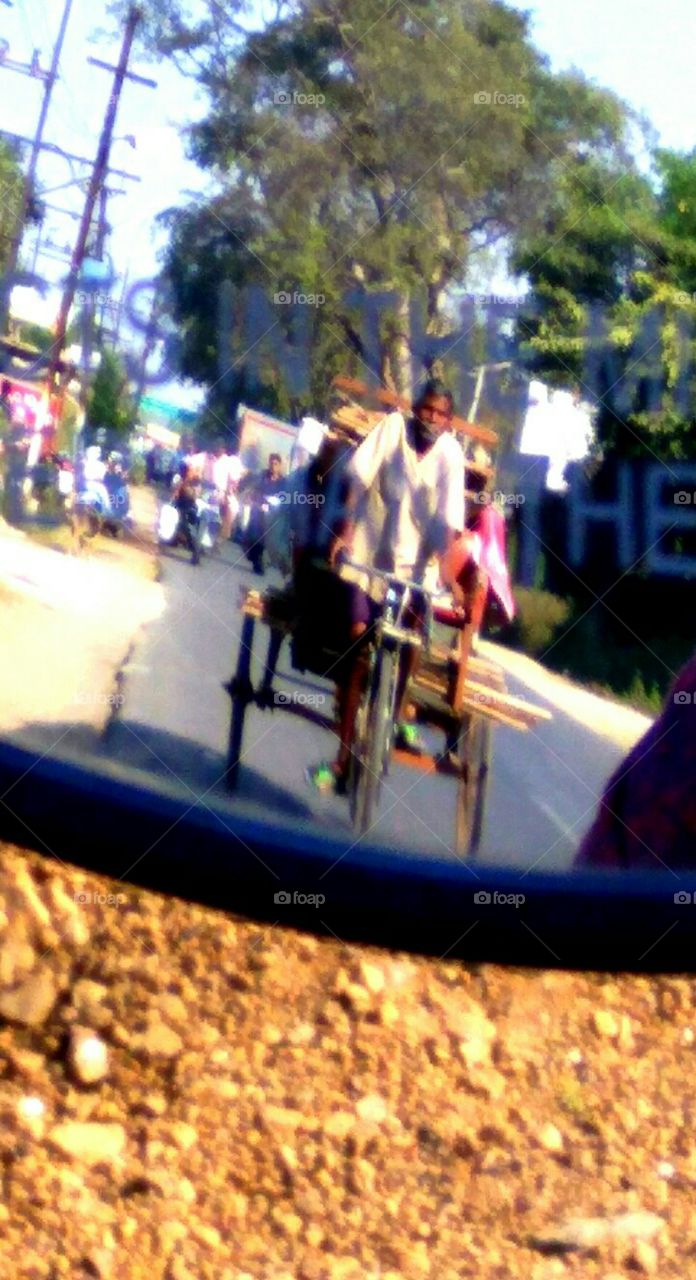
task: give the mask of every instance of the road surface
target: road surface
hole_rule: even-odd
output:
[[[194,569],[184,552],[171,551],[162,558],[162,581],[168,605],[163,615],[146,629],[124,670],[123,704],[101,748],[110,758],[177,781],[183,792],[193,800],[228,797],[222,781],[231,702],[222,687],[236,665],[241,623],[239,600],[241,587],[258,584],[237,545],[227,544],[219,555]],[[620,748],[535,696],[531,700],[548,706],[555,717],[527,734],[498,725],[493,732],[493,770],[489,793],[488,818],[479,859],[489,864],[520,867],[521,872],[567,869],[595,810],[605,780],[624,754]],[[333,755],[336,738],[289,708],[265,711],[252,707],[247,715],[238,794],[228,802],[251,817],[346,838],[351,830],[346,800],[314,794],[303,779],[306,766]],[[456,786],[452,780],[397,766],[385,782],[378,819],[369,840],[439,859],[456,860],[453,842]],[[276,686],[296,700],[331,715],[333,695],[329,682],[291,672],[287,645],[281,655]],[[260,624],[256,630],[254,678],[258,680],[268,632]],[[530,697],[522,682],[508,678],[510,692]]]

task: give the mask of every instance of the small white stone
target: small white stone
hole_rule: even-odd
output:
[[[21,1116],[27,1119],[36,1119],[42,1117],[45,1112],[45,1105],[41,1098],[34,1096],[27,1096],[20,1099],[18,1105],[18,1110]]]
[[[369,1122],[382,1123],[386,1118],[388,1109],[384,1100],[380,1095],[372,1094],[364,1097],[356,1104],[356,1111],[361,1120]]]
[[[83,1084],[93,1084],[103,1079],[108,1072],[108,1050],[106,1044],[90,1029],[75,1027],[72,1033],[70,1049],[70,1062],[75,1075]]]
[[[551,1123],[547,1123],[542,1128],[539,1135],[539,1141],[544,1148],[551,1153],[560,1153],[564,1148],[564,1140],[563,1136],[557,1127]]]
[[[669,1161],[662,1161],[658,1163],[656,1171],[658,1177],[667,1180],[671,1180],[675,1174],[675,1168]]]
[[[694,1031],[690,1026],[684,1029],[682,1036],[682,1040],[683,1044],[688,1045],[693,1044],[694,1040]]]

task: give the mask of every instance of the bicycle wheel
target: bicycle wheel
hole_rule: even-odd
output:
[[[356,741],[357,755],[356,785],[351,790],[353,820],[361,835],[365,834],[372,826],[379,798],[388,749],[391,737],[396,674],[395,653],[382,647],[378,652],[373,670],[368,696],[360,717],[360,738]]]
[[[491,743],[491,723],[482,716],[468,715],[462,726],[459,737],[459,756],[461,767],[457,798],[455,844],[457,854],[470,859],[475,856],[480,845],[485,819],[488,777],[490,769]]]

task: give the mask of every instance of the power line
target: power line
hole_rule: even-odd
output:
[[[60,26],[46,83],[35,136],[32,142],[32,149],[28,168],[25,176],[17,221],[16,225],[17,229],[12,242],[4,280],[0,282],[0,335],[6,331],[13,277],[16,271],[27,214],[34,189],[37,167],[43,143],[43,134],[53,92],[58,75],[58,67],[72,7],[73,0],[65,0]]]

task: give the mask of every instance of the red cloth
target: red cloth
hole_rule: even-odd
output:
[[[597,816],[576,857],[575,866],[579,868],[595,867],[662,870],[679,867],[696,868],[696,654],[681,671],[667,698],[659,717],[610,778],[601,801]]]

